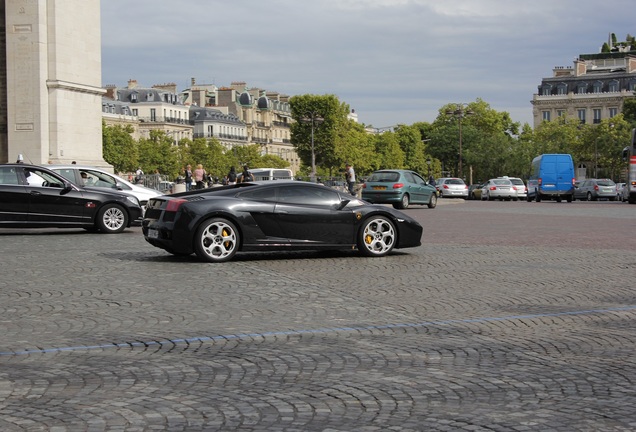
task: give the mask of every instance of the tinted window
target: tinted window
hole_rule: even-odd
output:
[[[241,192],[238,196],[243,199],[259,201],[276,201],[276,188],[258,188],[254,190],[250,190],[246,192]]]
[[[19,184],[16,171],[14,167],[0,167],[0,184],[11,185],[15,185]]]
[[[463,185],[465,185],[464,184],[463,180],[459,179],[449,179],[444,183],[448,184]]]
[[[63,188],[64,184],[63,180],[49,173],[36,168],[26,168],[24,171],[27,181],[30,186],[47,187]]]
[[[321,206],[329,207],[340,202],[340,197],[338,193],[329,189],[307,186],[288,186],[279,188],[278,189],[279,197],[277,201],[288,204],[299,204]]]
[[[615,183],[611,180],[600,180],[596,183],[600,186],[615,186]]]
[[[368,182],[395,182],[399,180],[399,173],[395,172],[375,172],[369,177]]]

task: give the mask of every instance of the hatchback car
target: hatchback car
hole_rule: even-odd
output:
[[[616,183],[616,192],[617,198],[615,198],[619,201],[623,201],[623,190],[626,184],[627,183]]]
[[[450,198],[454,197],[468,199],[468,187],[462,179],[458,178],[441,178],[436,180],[437,186],[440,192],[440,196],[446,198]]]
[[[491,201],[495,199],[504,200],[511,200],[518,201],[516,188],[510,180],[506,178],[494,178],[496,179],[491,179],[482,185],[481,192],[481,200],[486,200]]]
[[[118,192],[96,188],[90,189],[77,185],[55,172],[43,167],[25,164],[0,164],[0,228],[74,228],[78,227],[108,233],[119,233],[141,217],[141,208],[136,197]]]
[[[160,191],[130,182],[116,175],[99,168],[86,166],[82,166],[74,165],[50,165],[49,168],[76,184],[85,186],[87,188],[100,188],[119,191],[137,197],[144,211],[147,201],[151,198],[163,195]]]
[[[428,183],[424,178],[414,171],[406,170],[382,170],[374,172],[370,175],[362,186],[362,192],[361,196],[363,200],[376,204],[392,204],[394,208],[400,209],[404,209],[408,208],[410,204],[419,204],[426,205],[430,208],[435,208],[437,204],[437,197],[436,188]]]
[[[614,202],[617,199],[616,194],[616,185],[611,179],[588,179],[582,181],[574,190],[573,200],[577,199],[591,201],[595,201],[599,199],[607,199]]]

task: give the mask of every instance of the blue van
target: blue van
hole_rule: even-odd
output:
[[[572,202],[573,198],[575,177],[574,170],[574,164],[570,154],[543,154],[533,159],[532,163],[531,172],[528,182],[528,187],[527,202],[534,200],[540,202],[545,199],[549,200],[553,199],[560,203],[564,199],[568,202]]]

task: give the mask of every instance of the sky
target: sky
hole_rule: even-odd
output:
[[[300,94],[335,95],[357,113],[359,122],[378,128],[434,121],[443,106],[450,103],[469,103],[481,98],[494,109],[509,112],[513,121],[532,125],[532,98],[544,77],[550,77],[555,66],[571,67],[579,54],[598,53],[612,32],[623,42],[627,34],[636,35],[634,0],[608,0],[601,2],[574,0],[311,0],[101,0],[102,84],[125,87],[130,79],[136,79],[141,87],[175,82],[179,91],[189,88],[193,77],[197,84],[229,85],[235,81],[246,82],[248,86],[291,96]]]

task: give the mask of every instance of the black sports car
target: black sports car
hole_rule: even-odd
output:
[[[210,262],[223,262],[232,259],[238,251],[292,250],[313,249],[357,249],[366,256],[378,257],[386,255],[395,248],[415,247],[420,245],[423,228],[418,222],[405,214],[386,206],[369,204],[352,196],[321,185],[306,182],[278,180],[274,182],[258,181],[209,189],[185,192],[149,199],[142,227],[144,237],[151,244],[178,256],[196,253],[200,259]]]
[[[137,198],[123,193],[101,189],[82,188],[49,169],[29,164],[2,164],[0,168],[0,228],[73,228],[78,227],[108,233],[118,233],[130,226],[132,222],[141,218],[141,208]]]

